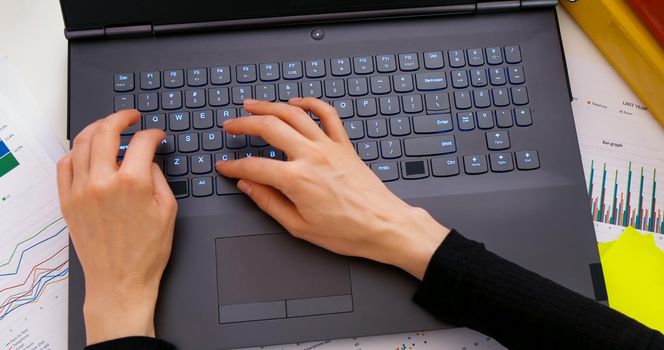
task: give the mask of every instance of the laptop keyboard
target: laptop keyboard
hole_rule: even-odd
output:
[[[403,180],[526,171],[539,168],[540,160],[536,149],[513,149],[510,131],[516,128],[529,128],[533,123],[520,48],[516,46],[288,61],[114,74],[114,110],[137,108],[142,114],[142,122],[123,132],[119,157],[123,156],[132,134],[141,129],[158,128],[167,132],[167,137],[159,146],[155,160],[163,170],[177,198],[238,194],[233,180],[218,175],[214,170],[215,161],[259,156],[285,160],[285,155],[258,137],[223,133],[223,120],[249,114],[241,107],[245,98],[273,101],[287,101],[294,97],[314,97],[323,99],[335,107],[361,159],[385,182]],[[456,144],[460,133],[470,133],[486,146],[484,152],[468,154]]]

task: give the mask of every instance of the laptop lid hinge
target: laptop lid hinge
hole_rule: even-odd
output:
[[[476,12],[480,13],[512,11],[522,9],[532,9],[537,8],[552,7],[557,5],[558,0],[478,0],[476,4]]]
[[[150,36],[154,35],[154,27],[150,24],[146,24],[142,25],[120,26],[108,26],[102,29],[71,30],[65,30],[65,37],[69,40],[96,39],[109,39],[120,38],[135,37]]]

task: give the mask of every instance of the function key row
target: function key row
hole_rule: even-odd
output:
[[[205,67],[191,68],[186,70],[180,69],[158,71],[140,72],[140,87],[143,91],[161,88],[179,88],[185,85],[192,87],[204,86],[209,84],[218,85],[230,84],[234,73],[236,83],[252,83],[258,81],[294,80],[304,78],[321,78],[326,76],[328,68],[332,76],[346,76],[353,73],[360,75],[377,73],[392,73],[398,70],[406,72],[420,70],[420,54],[414,52],[395,55],[388,55],[345,57],[326,60],[320,59],[298,61],[236,65],[233,73],[230,66]],[[514,64],[521,62],[521,54],[518,46],[496,47],[483,49],[449,50],[447,54],[450,67],[459,68],[466,66],[498,65],[503,63]],[[444,51],[431,51],[421,54],[424,69],[434,70],[445,67]],[[126,92],[135,90],[135,73],[114,74],[114,92]]]
[[[471,175],[483,174],[488,172],[499,173],[509,172],[517,169],[522,171],[533,170],[541,167],[538,151],[521,151],[519,152],[505,152],[486,154],[465,155],[460,159],[455,156],[436,157],[428,160],[405,160],[398,162],[377,162],[370,164],[372,170],[384,182],[393,181],[400,178],[407,179],[422,179],[430,176],[439,177],[448,177],[460,175],[462,171],[466,174]]]

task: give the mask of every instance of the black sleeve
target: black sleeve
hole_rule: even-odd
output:
[[[664,349],[664,336],[659,333],[616,311],[561,286],[556,283],[506,260],[486,250],[483,244],[467,239],[453,230],[433,255],[421,284],[414,297],[415,302],[445,322],[474,329],[488,335],[510,349]]]
[[[156,338],[135,336],[133,337],[128,337],[116,339],[108,341],[87,346],[84,350],[176,350],[175,346],[165,341]]]

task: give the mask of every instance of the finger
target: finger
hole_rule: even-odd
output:
[[[165,134],[162,130],[156,129],[151,129],[137,132],[132,138],[129,144],[124,158],[120,167],[120,171],[127,174],[136,174],[148,176],[150,172],[156,149],[160,143],[165,138]]]
[[[59,197],[61,203],[66,199],[70,191],[72,185],[73,177],[73,170],[72,166],[71,155],[67,154],[58,161],[57,166],[57,182]]]
[[[276,220],[280,224],[287,229],[291,229],[295,227],[302,227],[304,223],[303,219],[292,202],[279,191],[272,187],[253,182],[249,180],[243,179],[238,182],[237,187],[251,199],[264,212]]]
[[[282,120],[272,115],[252,115],[244,117],[228,119],[223,124],[224,130],[229,133],[234,134],[256,135],[261,137],[273,146],[287,153],[288,156],[292,158],[309,148],[305,145],[311,141],[297,131],[292,127]]]
[[[288,163],[283,161],[260,157],[251,157],[237,160],[220,161],[216,163],[216,169],[223,175],[230,178],[247,179],[254,182],[270,186],[282,190],[286,180],[287,167]]]
[[[95,131],[91,149],[92,155],[90,167],[92,173],[99,174],[117,170],[117,157],[119,152],[120,140],[120,136],[123,131],[140,120],[140,113],[136,110],[122,110],[107,117],[99,121],[99,125]]]
[[[257,115],[274,115],[288,124],[304,136],[312,140],[319,140],[325,136],[318,126],[308,114],[307,114],[300,108],[283,103],[276,103],[264,101],[249,100],[245,100],[244,107],[248,112]]]
[[[151,173],[155,199],[159,205],[161,207],[166,210],[168,215],[175,215],[177,211],[177,202],[171,189],[161,170],[157,164],[151,162]]]
[[[289,104],[296,106],[306,111],[311,111],[319,118],[325,132],[331,139],[337,142],[350,142],[348,136],[335,108],[323,101],[315,98],[307,97],[309,98],[296,98],[289,100]]]
[[[70,151],[73,171],[73,184],[85,182],[88,176],[90,165],[90,158],[92,135],[99,122],[94,122],[86,127],[74,138],[72,150]]]

